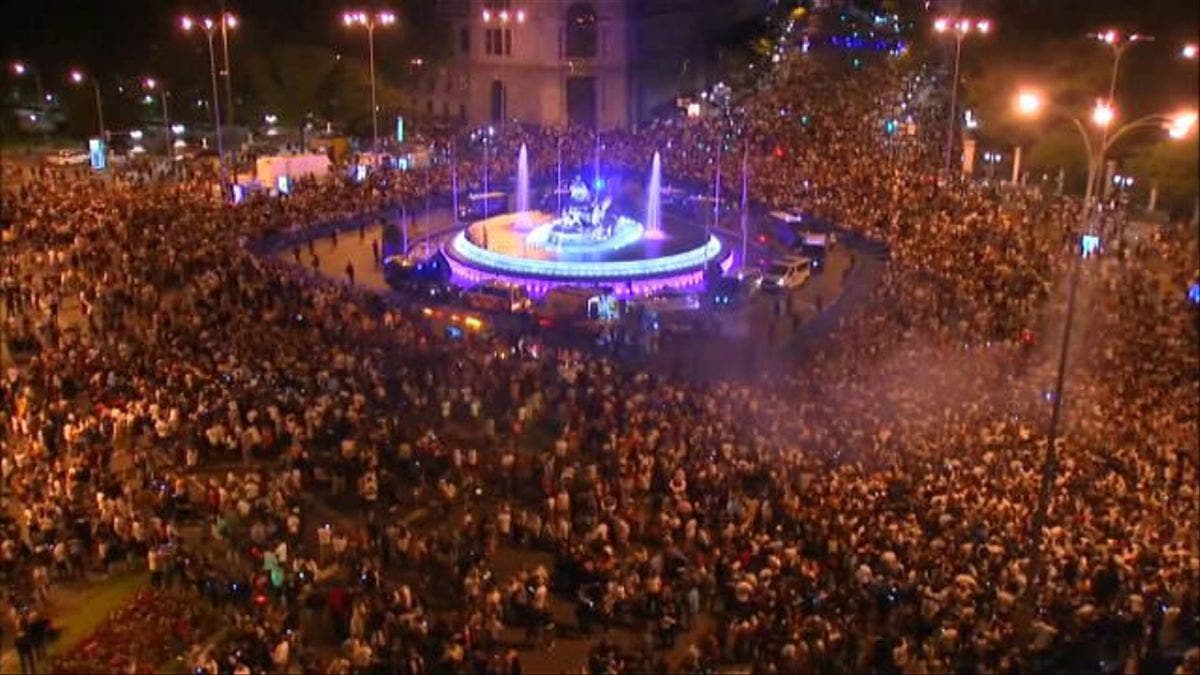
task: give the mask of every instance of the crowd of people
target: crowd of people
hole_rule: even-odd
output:
[[[606,164],[643,168],[657,149],[672,176],[708,184],[716,167],[711,144],[735,137],[720,170],[735,177],[745,149],[755,201],[810,214],[887,243],[892,256],[880,288],[808,358],[754,382],[691,383],[635,371],[602,354],[543,345],[529,335],[447,339],[409,309],[245,249],[248,241],[326,225],[449,190],[450,168],[376,174],[366,181],[301,181],[290,195],[226,205],[203,170],[171,182],[130,175],[75,178],[6,166],[3,216],[13,224],[0,255],[4,339],[13,358],[0,383],[1,571],[6,592],[3,636],[15,636],[23,670],[43,666],[46,602],[57,584],[98,581],[116,568],[145,569],[155,587],[184,590],[226,618],[229,629],[195,641],[186,658],[197,672],[520,672],[563,635],[586,640],[586,672],[709,672],[742,663],[760,672],[1200,671],[1200,544],[1197,540],[1197,315],[1182,291],[1196,273],[1195,232],[1171,228],[1085,265],[1080,320],[1066,392],[1053,390],[1063,283],[1079,231],[1079,204],[1066,196],[937,175],[940,132],[930,71],[906,60],[819,52],[785,59],[770,87],[737,96],[731,116],[658,122],[632,133],[502,129],[491,156],[493,175],[506,175],[521,143],[543,170],[561,145],[570,162],[586,164],[599,144]],[[1051,402],[1064,396],[1064,424],[1041,549],[1030,549]],[[480,181],[479,157],[463,151],[457,169],[464,184]],[[910,116],[914,129],[885,133],[885,120]],[[532,562],[501,575],[504,555]],[[574,608],[569,628],[553,609],[561,602]],[[134,671],[162,667],[125,655]],[[61,668],[87,667],[75,654]]]

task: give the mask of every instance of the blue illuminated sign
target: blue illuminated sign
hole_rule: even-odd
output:
[[[1081,251],[1082,257],[1086,258],[1099,252],[1101,241],[1099,235],[1083,235],[1081,242]]]
[[[89,159],[91,168],[97,171],[104,170],[107,165],[107,145],[103,139],[97,138],[93,138],[89,140]]]

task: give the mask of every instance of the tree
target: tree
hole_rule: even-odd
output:
[[[253,98],[262,109],[280,117],[283,123],[296,125],[300,129],[303,140],[304,127],[311,115],[326,114],[329,94],[335,84],[333,76],[338,67],[338,58],[334,52],[324,47],[299,44],[277,46],[249,55],[246,68]]]
[[[1166,139],[1142,146],[1132,153],[1128,161],[1128,173],[1138,178],[1147,185],[1157,185],[1159,192],[1160,202],[1166,206],[1184,210],[1192,205],[1197,195],[1200,172],[1197,167],[1200,162],[1200,145],[1194,137],[1184,141]]]

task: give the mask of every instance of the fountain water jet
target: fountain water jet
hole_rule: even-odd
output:
[[[529,180],[528,153],[526,145],[523,143],[520,148],[518,159],[517,188],[516,201],[516,212],[520,213],[524,213],[528,212],[530,208],[529,199]]]
[[[653,157],[647,192],[645,228],[646,226],[646,237],[652,239],[662,239],[664,236],[661,219],[661,162],[660,153],[656,151]]]

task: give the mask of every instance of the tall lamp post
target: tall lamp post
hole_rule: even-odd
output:
[[[934,22],[934,31],[939,34],[952,33],[955,39],[955,54],[953,74],[951,81],[951,98],[947,131],[944,154],[944,170],[950,172],[953,144],[953,138],[957,120],[957,101],[962,44],[965,38],[973,33],[985,35],[990,32],[992,25],[990,19],[976,19],[964,17],[941,17]]]
[[[102,103],[102,99],[98,81],[94,76],[87,76],[81,70],[75,69],[69,73],[70,82],[74,84],[81,84],[86,80],[90,80],[94,91],[98,122],[98,127],[99,135],[102,140],[107,140],[107,134],[105,126]]]
[[[36,109],[41,112],[41,125],[44,135],[48,135],[48,131],[45,126],[47,113],[46,99],[40,72],[30,64],[22,61],[17,61],[12,64],[11,69],[14,74],[19,77],[23,77],[27,74],[32,74],[37,92],[37,105]]]
[[[385,27],[394,24],[396,19],[395,14],[389,11],[367,12],[363,11],[344,12],[341,20],[346,27],[361,26],[366,28],[368,36],[368,43],[371,95],[372,143],[372,154],[378,153],[378,124],[377,115],[378,111],[374,51],[374,33],[377,26]]]
[[[226,11],[224,0],[222,0],[220,9],[221,23],[220,21],[223,61],[223,68],[222,72],[225,84],[226,106],[225,122],[227,126],[234,126],[234,100],[232,95],[231,72],[231,61],[229,52],[228,29],[237,28],[238,22],[236,15]]]
[[[167,99],[168,93],[165,87],[161,82],[152,77],[147,77],[143,79],[143,86],[146,90],[151,91],[157,90],[159,94],[163,118],[163,126],[166,146],[164,153],[169,159],[174,157],[172,134],[169,119],[169,111]]]
[[[1116,106],[1115,98],[1119,74],[1120,63],[1123,55],[1128,49],[1137,44],[1143,44],[1154,40],[1153,36],[1136,33],[1126,36],[1116,29],[1107,29],[1100,32],[1089,34],[1089,37],[1107,46],[1111,51],[1113,56],[1110,77],[1108,96],[1106,100],[1109,106]],[[1106,139],[1108,129],[1107,126],[1101,128],[1101,145]],[[1102,173],[1097,175],[1096,180],[1102,180]],[[1103,192],[1107,195],[1108,188],[1104,187]]]
[[[1028,90],[1019,93],[1015,102],[1018,112],[1025,117],[1035,117],[1048,107],[1052,113],[1070,121],[1079,133],[1087,156],[1088,177],[1079,223],[1081,232],[1093,231],[1091,216],[1096,174],[1101,170],[1108,150],[1126,134],[1137,129],[1152,127],[1165,128],[1172,139],[1181,139],[1189,135],[1197,125],[1197,112],[1187,111],[1171,115],[1156,114],[1138,118],[1097,139],[1084,121],[1072,113],[1056,106],[1047,106],[1041,94]],[[1067,362],[1080,275],[1080,256],[1072,255],[1067,306],[1058,359],[1052,411],[1038,498],[1031,525],[1029,552],[1031,563],[1030,583],[1025,597],[1026,611],[1040,583],[1043,565],[1042,541],[1051,495],[1057,472],[1057,444],[1063,405]],[[1092,110],[1091,123],[1105,132],[1115,119],[1117,111],[1101,99]],[[1084,254],[1089,254],[1085,242],[1081,242]]]
[[[483,135],[483,196],[484,218],[490,217],[490,199],[489,195],[490,185],[490,178],[489,155],[490,144],[495,132],[494,126],[489,126]]]
[[[181,18],[180,23],[183,30],[189,33],[195,29],[201,29],[206,33],[209,58],[213,106],[212,107],[216,141],[218,154],[218,166],[222,191],[224,192],[226,180],[220,113],[219,97],[217,83],[217,72],[214,48],[214,35],[218,23],[208,16],[196,20],[186,15]]]

